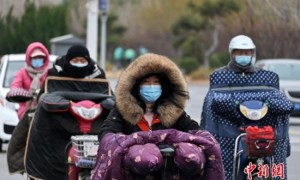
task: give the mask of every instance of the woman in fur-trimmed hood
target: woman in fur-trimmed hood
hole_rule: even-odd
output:
[[[209,132],[200,129],[198,123],[190,118],[184,110],[186,102],[188,98],[187,85],[180,70],[171,60],[166,57],[154,54],[146,54],[139,57],[129,65],[121,75],[118,82],[115,93],[116,101],[116,105],[102,125],[100,130],[99,139],[100,142],[97,157],[96,164],[92,172],[92,180],[115,179],[156,179],[162,179],[161,172],[162,168],[167,177],[176,177],[180,179],[186,179],[197,180],[201,179],[220,180],[225,179],[221,155],[221,151],[218,143]],[[159,148],[171,146],[174,150],[174,164],[169,167],[172,171],[163,168],[163,158]]]
[[[196,130],[200,129],[198,123],[190,118],[184,110],[188,98],[187,85],[182,73],[176,65],[171,60],[164,56],[149,53],[139,57],[128,66],[121,75],[118,82],[115,93],[116,101],[116,107],[112,110],[110,114],[103,124],[99,136],[99,140],[107,133],[117,133],[130,134],[134,132],[167,129],[175,129],[186,132],[190,130]]]

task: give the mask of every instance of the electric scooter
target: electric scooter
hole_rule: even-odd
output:
[[[260,101],[252,100],[239,103],[239,110],[247,120],[242,123],[244,125],[240,128],[241,134],[236,138],[235,142],[233,162],[233,180],[240,180],[244,179],[261,180],[272,179],[272,166],[274,162],[274,156],[275,134],[275,130],[271,126],[267,126],[259,127],[258,122],[266,115],[268,111],[268,104]]]

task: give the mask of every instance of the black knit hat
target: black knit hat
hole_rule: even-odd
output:
[[[89,62],[90,60],[90,55],[88,49],[86,47],[79,45],[75,45],[71,47],[70,47],[67,52],[66,56],[66,60],[69,61],[74,58],[77,57],[83,57],[87,59]]]

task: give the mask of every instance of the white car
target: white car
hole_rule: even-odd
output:
[[[19,120],[17,115],[18,105],[19,104],[9,102],[5,100],[6,95],[10,88],[10,86],[18,70],[24,67],[25,65],[25,54],[7,54],[9,55],[4,55],[1,59],[0,64],[1,62],[0,69],[0,151],[2,151],[2,144],[9,141],[11,137],[11,135],[16,125],[18,124]],[[50,67],[57,57],[56,55],[50,55],[50,60],[49,67]]]
[[[291,115],[294,116],[300,116],[300,63],[300,59],[263,59],[265,60],[261,60],[257,61],[256,66],[260,67],[260,68],[272,71],[278,74],[279,78],[279,83],[281,91],[282,91],[285,95],[294,105],[294,110]]]

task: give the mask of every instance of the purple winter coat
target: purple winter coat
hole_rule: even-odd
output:
[[[100,143],[97,157],[97,161],[92,173],[92,180],[108,180],[112,179],[116,180],[129,179],[134,179],[136,175],[127,169],[137,168],[133,171],[148,174],[159,169],[163,163],[162,157],[159,150],[156,146],[162,144],[172,145],[175,149],[174,161],[179,168],[188,173],[192,173],[191,177],[195,176],[199,179],[212,180],[224,180],[225,178],[220,147],[218,143],[210,133],[204,130],[192,131],[189,133],[182,132],[174,129],[169,129],[165,130],[161,130],[145,132],[138,132],[128,135],[109,133],[104,136]],[[177,175],[176,179],[186,179],[187,177],[181,177]],[[137,167],[123,167],[124,163],[127,166],[137,165]]]

